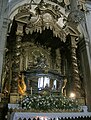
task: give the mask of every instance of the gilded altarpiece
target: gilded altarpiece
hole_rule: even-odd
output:
[[[77,48],[77,43],[76,39],[78,39],[80,34],[77,28],[80,18],[75,19],[75,13],[79,13],[78,11],[70,13],[67,17],[62,14],[60,10],[59,6],[51,5],[49,2],[49,4],[42,1],[41,3],[34,8],[34,13],[29,6],[29,4],[26,4],[20,7],[12,23],[11,32],[9,33],[9,37],[7,37],[7,47],[6,45],[7,50],[5,54],[4,68],[8,66],[8,70],[4,69],[3,74],[3,78],[2,83],[3,88],[2,91],[6,93],[7,90],[8,94],[14,93],[18,94],[18,81],[19,77],[25,81],[23,81],[26,86],[26,90],[25,91],[29,92],[32,94],[34,89],[38,89],[35,91],[39,92],[37,91],[46,87],[45,82],[40,85],[39,84],[39,80],[40,82],[43,78],[42,83],[46,79],[47,87],[51,87],[50,91],[51,90],[56,88],[57,92],[62,93],[66,96],[66,90],[64,93],[62,92],[66,85],[67,89],[68,95],[70,91],[75,91],[80,98],[80,92],[79,92],[81,89],[80,85],[80,81],[77,56],[76,50]],[[59,19],[62,20],[66,19],[66,25],[65,23],[62,27],[58,25]],[[7,81],[9,81],[8,84],[8,90],[7,87]],[[7,57],[8,59],[9,57],[9,63],[8,61]],[[34,88],[34,83],[36,88]],[[8,77],[5,76],[8,75]]]

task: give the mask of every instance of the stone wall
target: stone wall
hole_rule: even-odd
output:
[[[86,96],[87,100],[86,98],[87,104],[90,108],[89,109],[91,112],[91,1],[90,1],[88,2],[87,2],[86,6],[85,19],[86,24],[85,22],[84,25],[84,26],[87,34],[86,35],[84,31],[84,40],[85,44],[84,42],[84,48],[81,53],[82,57],[83,65],[82,64],[83,68],[84,79],[86,90]]]
[[[6,11],[7,6],[6,8],[7,4],[7,0],[3,1],[4,0],[0,0],[0,90],[1,88],[1,76],[2,70],[3,58],[5,43],[6,34],[7,26],[7,19],[3,19],[6,18],[8,17],[6,17],[6,13],[7,9]]]

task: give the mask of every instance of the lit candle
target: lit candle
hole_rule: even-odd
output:
[[[28,62],[28,56],[26,56],[26,66],[25,66],[27,70]]]
[[[32,94],[32,86],[31,88],[31,96]]]

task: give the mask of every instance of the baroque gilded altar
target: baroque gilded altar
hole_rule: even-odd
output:
[[[13,20],[10,24],[9,27],[9,32],[7,38],[7,40],[4,63],[3,67],[2,82],[2,93],[7,97],[11,104],[12,103],[17,103],[15,102],[21,98],[19,97],[23,97],[27,95],[53,95],[51,94],[62,95],[63,97],[67,97],[69,98],[71,92],[75,93],[75,97],[77,98],[84,97],[84,92],[82,88],[81,75],[81,71],[79,63],[79,53],[76,51],[78,50],[77,45],[79,39],[80,33],[77,27],[79,23],[83,16],[79,11],[72,12],[68,14],[66,17],[62,11],[61,11],[59,6],[55,4],[47,3],[41,0],[39,3],[34,5],[33,10],[31,10],[31,4],[23,4],[25,5],[19,7],[18,11]],[[77,14],[77,17],[75,17],[75,14]],[[61,20],[62,24],[59,24]]]

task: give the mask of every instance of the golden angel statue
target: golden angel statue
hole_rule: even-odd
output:
[[[25,95],[26,87],[26,85],[24,79],[24,75],[22,74],[23,75],[19,75],[18,80],[18,93],[21,95]]]

